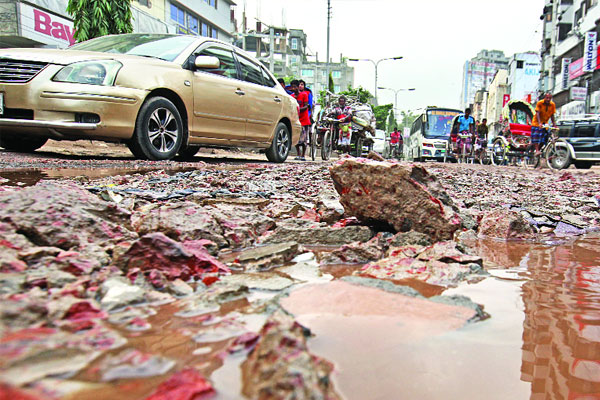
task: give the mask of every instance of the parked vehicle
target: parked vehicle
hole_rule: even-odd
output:
[[[381,155],[385,154],[386,144],[386,134],[384,130],[376,129],[375,131],[375,135],[373,139],[374,143],[373,144],[373,150]]]
[[[425,111],[414,122],[411,128],[409,137],[404,139],[404,154],[406,160],[423,161],[429,159],[433,159],[441,161],[448,157],[447,153],[448,141],[452,127],[452,122],[456,116],[460,115],[461,111],[453,109],[433,107],[427,107]]]
[[[549,161],[554,163],[553,167],[556,169],[563,169],[568,168],[572,163],[576,168],[583,169],[589,169],[595,164],[600,164],[600,115],[594,115],[575,119],[565,120],[559,120],[557,123],[559,129],[558,134],[558,138],[555,144],[556,149],[554,157]]]
[[[60,140],[92,139],[126,143],[136,157],[157,160],[171,159],[178,154],[187,157],[193,156],[201,146],[224,147],[251,147],[263,149],[269,161],[284,162],[300,133],[297,103],[277,82],[273,75],[253,57],[232,45],[213,39],[195,36],[164,34],[126,34],[101,37],[77,44],[65,50],[32,48],[0,50],[0,146],[10,150],[32,151],[42,146],[50,138]]]

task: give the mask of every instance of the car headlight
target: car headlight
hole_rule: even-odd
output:
[[[101,61],[89,61],[73,63],[64,67],[54,76],[53,81],[72,83],[77,83],[108,86],[112,86],[116,78],[118,72],[122,66],[120,62],[113,60],[103,60]]]

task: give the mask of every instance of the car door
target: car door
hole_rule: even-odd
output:
[[[600,152],[600,140],[597,136],[598,125],[596,123],[587,121],[585,122],[580,122],[576,123],[569,140],[576,153],[576,158],[580,159],[593,158],[598,158],[593,154]]]
[[[237,140],[244,140],[246,133],[247,96],[243,89],[244,83],[238,79],[238,68],[232,50],[226,47],[216,44],[211,44],[200,49],[194,56],[200,55],[217,57],[221,63],[218,69],[195,69],[193,86],[194,98],[194,118],[193,129],[194,136],[206,137],[226,141],[230,139]]]
[[[263,68],[255,62],[240,54],[236,54],[240,65],[241,73],[241,78],[246,84],[247,113],[246,138],[247,141],[264,143],[270,142],[280,115],[282,111],[282,92],[278,89],[277,84]]]

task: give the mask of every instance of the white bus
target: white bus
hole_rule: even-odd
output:
[[[425,111],[414,122],[411,128],[409,137],[404,138],[404,155],[406,160],[417,161],[424,161],[428,159],[443,161],[454,118],[463,113],[459,110],[455,109],[432,107],[427,107]]]

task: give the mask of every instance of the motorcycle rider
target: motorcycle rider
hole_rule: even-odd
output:
[[[393,158],[397,158],[399,153],[400,153],[399,149],[400,143],[400,134],[397,128],[395,128],[393,132],[390,133],[390,143],[391,149],[390,153]]]
[[[339,139],[338,143],[341,148],[343,152],[350,153],[351,147],[351,140],[352,132],[351,127],[352,115],[353,111],[350,107],[346,105],[346,96],[341,96],[338,100],[338,106],[334,108],[333,112],[331,114],[334,118],[338,120],[340,129],[339,134]]]

